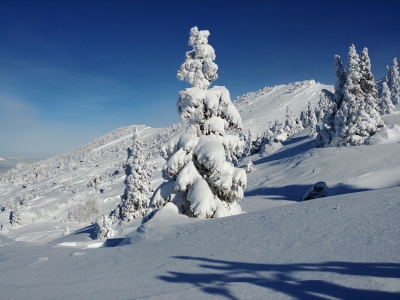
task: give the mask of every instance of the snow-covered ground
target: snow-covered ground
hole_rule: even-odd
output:
[[[0,224],[7,223],[11,204],[28,197],[28,206],[22,208],[23,227],[14,229],[6,225],[8,232],[0,232],[0,273],[1,299],[126,299],[149,298],[174,299],[268,299],[400,299],[400,130],[400,114],[382,116],[387,127],[375,136],[373,145],[336,148],[314,148],[307,129],[291,137],[267,156],[252,155],[254,170],[248,174],[248,185],[241,207],[248,213],[226,218],[207,220],[193,219],[177,214],[172,207],[167,206],[141,227],[139,219],[116,229],[115,240],[93,240],[93,226],[89,222],[97,215],[115,208],[124,189],[123,165],[134,126],[119,129],[75,150],[30,166],[22,166],[6,173],[0,186],[0,206],[6,206],[0,214]],[[317,104],[320,90],[333,88],[310,80],[261,90],[238,98],[235,103],[242,117],[245,130],[261,133],[275,119],[285,122],[285,104],[297,115],[311,102]],[[155,129],[141,126],[141,134],[153,150],[180,128]],[[308,201],[301,201],[316,182],[324,182],[326,197]],[[156,187],[163,181],[161,177],[162,158],[150,154],[148,162],[154,167],[153,183]],[[97,203],[97,210],[81,218],[88,220],[79,222],[70,216],[89,201]],[[94,177],[99,178],[95,186],[87,187]],[[62,237],[66,224],[72,233]]]

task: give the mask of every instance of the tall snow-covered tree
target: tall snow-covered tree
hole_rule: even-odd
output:
[[[185,79],[193,86],[180,92],[177,107],[180,118],[190,120],[188,129],[172,137],[162,148],[162,152],[167,159],[167,163],[163,171],[164,175],[169,181],[158,188],[152,199],[150,206],[154,206],[149,209],[146,216],[157,206],[152,204],[158,203],[163,187],[167,190],[173,185],[175,194],[180,196],[172,197],[170,193],[162,197],[175,205],[180,213],[195,217],[202,218],[222,217],[240,212],[240,207],[236,202],[243,199],[247,178],[245,170],[241,168],[235,168],[233,164],[233,156],[240,157],[243,153],[244,142],[237,135],[229,134],[243,129],[240,115],[231,101],[229,92],[225,87],[217,86],[208,89],[210,83],[217,78],[217,68],[213,61],[215,57],[214,49],[208,44],[209,31],[200,31],[194,26],[190,31],[189,45],[193,47],[192,51],[187,52],[185,64],[181,66],[177,76],[180,79]]]
[[[395,112],[395,108],[391,100],[391,93],[388,86],[386,82],[383,82],[382,93],[382,95],[380,105],[380,110],[382,114],[391,114]]]
[[[400,103],[400,78],[398,60],[399,59],[395,58],[393,60],[393,65],[390,69],[390,73],[388,85],[390,89],[391,93],[391,99],[393,104],[396,105]]]
[[[146,164],[143,144],[140,137],[139,131],[136,129],[133,134],[133,142],[132,146],[128,148],[128,156],[125,168],[126,178],[125,183],[126,187],[122,196],[122,201],[116,211],[117,217],[119,219],[123,222],[128,222],[134,219],[141,218],[143,217],[146,211],[152,194],[154,190],[151,181],[152,169]]]
[[[337,78],[334,91],[333,98],[333,103],[327,107],[327,109],[322,120],[322,124],[317,135],[316,140],[316,144],[322,147],[326,147],[330,145],[332,138],[335,132],[335,116],[341,105],[343,101],[345,89],[345,85],[347,80],[347,76],[343,64],[339,55],[335,55],[335,74]]]
[[[197,87],[201,89],[208,89],[212,81],[215,81],[218,77],[218,67],[214,62],[216,57],[215,52],[212,46],[208,44],[208,38],[211,33],[207,30],[203,30],[199,31],[197,27],[193,27],[190,31],[190,36],[188,44],[194,48],[190,51],[186,52],[185,61],[178,70],[177,77],[180,80],[185,80],[193,87]]]
[[[378,111],[378,98],[379,98],[377,89],[374,78],[371,71],[371,64],[370,59],[368,53],[368,49],[365,47],[362,52],[360,58],[360,86],[366,98],[368,97],[374,109]]]
[[[365,139],[374,134],[383,126],[383,122],[375,108],[375,102],[373,98],[370,94],[366,95],[361,87],[361,76],[360,60],[354,45],[352,45],[349,50],[348,63],[349,67],[343,102],[335,116],[335,120],[334,124],[335,132],[330,145],[337,146],[360,145],[364,143]]]

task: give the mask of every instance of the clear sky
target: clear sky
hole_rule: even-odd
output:
[[[176,72],[184,60],[185,52],[192,49],[187,45],[190,28],[194,26],[211,31],[209,42],[215,49],[219,68],[219,79],[213,84],[226,86],[231,91],[231,98],[268,86],[311,79],[328,84],[334,84],[334,55],[339,53],[346,64],[348,47],[354,43],[358,52],[364,47],[368,47],[375,79],[383,78],[386,73],[385,64],[390,64],[393,57],[400,56],[400,0],[318,1],[281,0],[277,1],[250,0],[244,1],[121,1],[72,1],[0,0],[0,152],[29,152],[56,153],[70,150],[118,127],[135,124],[143,124],[154,127],[164,127],[179,121],[175,106],[179,91],[190,86],[176,79]]]

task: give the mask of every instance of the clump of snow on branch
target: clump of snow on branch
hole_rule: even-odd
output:
[[[208,38],[211,33],[207,30],[203,30],[199,31],[197,27],[193,27],[190,31],[190,36],[188,44],[194,48],[190,51],[186,52],[185,61],[181,66],[177,73],[177,78],[180,80],[186,80],[191,86],[206,90],[210,86],[211,82],[216,80],[218,77],[218,66],[213,62],[216,57],[215,52],[212,46],[208,44]]]

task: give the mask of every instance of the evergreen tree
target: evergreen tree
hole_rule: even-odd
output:
[[[95,229],[95,233],[98,239],[106,239],[112,237],[112,232],[111,225],[112,223],[110,218],[105,214],[104,213],[101,217],[97,218],[95,222],[94,223]]]
[[[331,142],[332,146],[362,145],[366,138],[376,133],[383,124],[375,107],[375,102],[371,94],[365,95],[361,87],[361,77],[360,61],[354,45],[351,45],[349,52],[349,59],[348,63],[349,67],[343,102],[335,116],[334,128],[335,132]]]
[[[151,195],[154,189],[151,183],[151,179],[152,171],[150,167],[146,165],[143,144],[140,138],[139,131],[136,129],[133,134],[133,145],[128,148],[128,156],[125,168],[126,178],[125,183],[126,187],[122,196],[122,201],[117,210],[117,218],[124,222],[128,222],[133,219],[142,218],[145,213],[149,203]]]
[[[393,66],[391,67],[390,74],[390,84],[388,84],[390,88],[391,94],[391,99],[393,104],[395,105],[399,104],[400,100],[400,76],[399,72],[398,59],[394,57],[393,62]]]
[[[306,128],[312,125],[312,123],[317,123],[316,114],[315,116],[315,111],[311,102],[309,100],[307,110],[303,111],[302,118],[303,116],[302,123],[303,127]]]
[[[289,137],[299,132],[304,129],[299,119],[294,116],[292,112],[289,108],[289,106],[286,106],[286,119],[284,127],[284,131],[287,133],[288,137]]]
[[[335,132],[335,116],[337,112],[341,106],[343,101],[345,89],[345,85],[347,80],[347,76],[345,71],[341,60],[339,55],[335,55],[335,73],[337,80],[335,84],[335,88],[333,96],[333,103],[327,107],[327,109],[322,120],[322,124],[317,135],[316,140],[316,144],[322,147],[326,147],[330,145],[332,138]]]
[[[186,80],[192,87],[196,87],[207,90],[213,80],[214,82],[218,77],[218,66],[213,62],[216,58],[214,48],[208,44],[208,38],[210,34],[208,30],[199,31],[197,27],[193,27],[190,31],[190,36],[188,44],[193,47],[193,50],[186,52],[185,61],[181,66],[177,74],[177,78],[180,80]]]
[[[167,160],[163,173],[170,181],[166,186],[173,184],[175,192],[181,196],[177,197],[167,197],[178,209],[180,213],[199,218],[221,217],[241,211],[237,201],[242,200],[244,195],[243,190],[247,181],[245,169],[234,167],[231,161],[233,155],[239,157],[243,154],[244,143],[239,136],[227,134],[227,130],[242,131],[242,123],[239,113],[231,101],[229,92],[225,87],[215,86],[207,90],[210,83],[217,78],[217,66],[212,62],[216,57],[213,49],[208,43],[209,31],[200,31],[194,26],[190,31],[189,45],[193,47],[192,51],[187,52],[185,64],[181,66],[176,77],[180,79],[185,79],[193,86],[180,92],[177,106],[181,119],[188,119],[190,123],[188,129],[174,136],[163,146],[162,151]],[[151,206],[157,199],[156,195],[153,195]],[[153,211],[152,206],[148,212]]]
[[[322,121],[326,111],[328,111],[331,106],[334,105],[334,94],[333,94],[329,91],[325,89],[322,89],[319,94],[320,101],[319,99],[318,105],[315,110],[315,114],[317,119],[317,123]]]
[[[360,82],[361,89],[363,92],[366,98],[369,97],[369,100],[373,102],[371,104],[375,110],[378,111],[378,93],[375,82],[374,77],[372,74],[371,70],[371,66],[370,59],[368,53],[368,49],[365,47],[362,52],[361,56],[360,57],[360,71],[361,75]]]
[[[246,168],[246,173],[250,173],[254,168],[254,166],[250,157],[249,156],[247,161]]]
[[[10,223],[12,227],[17,228],[22,226],[22,218],[20,209],[18,204],[14,205],[13,209],[10,213],[9,217]]]
[[[395,112],[395,108],[391,100],[391,94],[388,86],[386,82],[383,83],[381,102],[380,103],[380,110],[382,114],[392,114]]]

